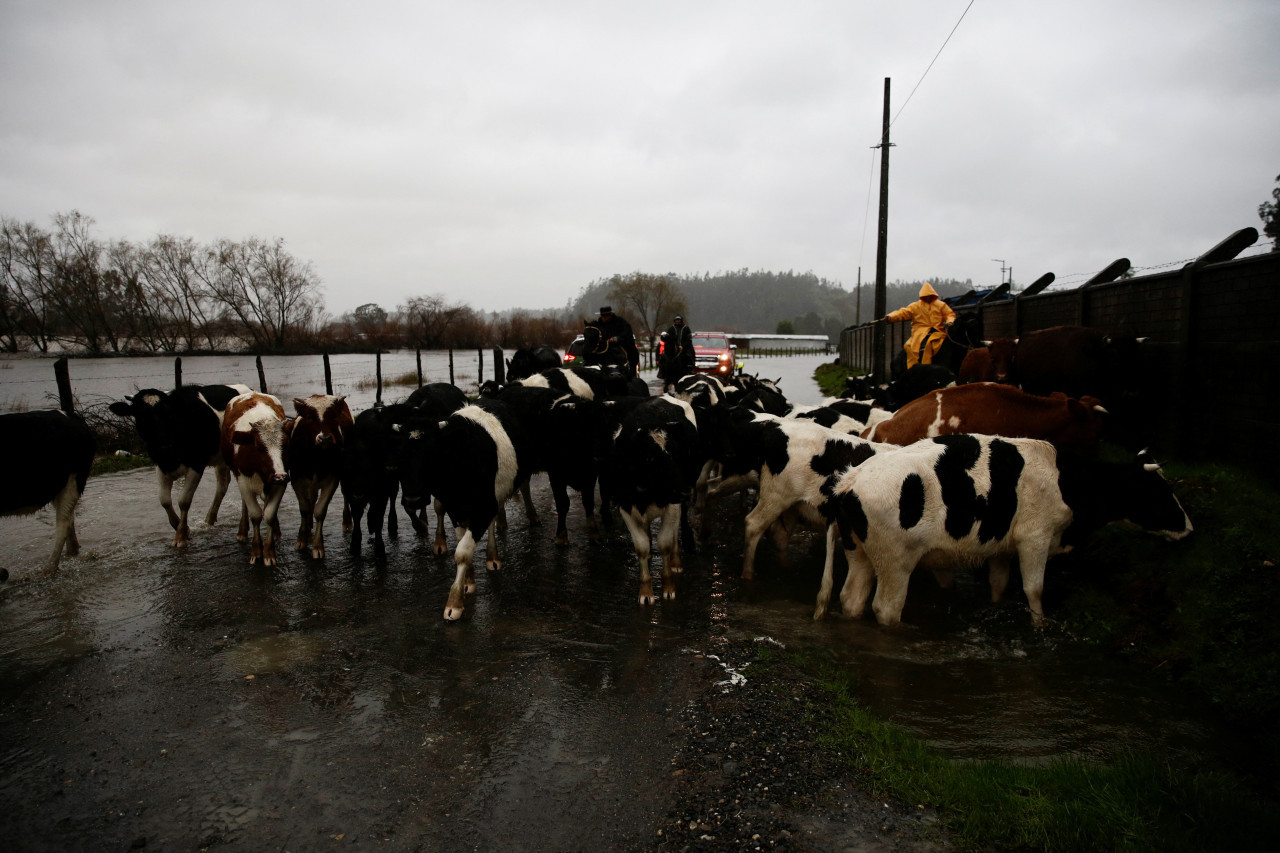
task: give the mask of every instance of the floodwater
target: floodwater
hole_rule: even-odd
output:
[[[535,477],[534,497],[545,524],[530,527],[518,502],[509,505],[500,572],[477,571],[477,589],[460,624],[441,619],[453,573],[451,557],[436,558],[403,517],[384,564],[348,556],[336,511],[327,523],[327,557],[318,562],[284,547],[275,570],[249,566],[246,545],[236,542],[234,488],[215,527],[195,525],[191,546],[175,551],[150,470],[93,478],[77,513],[82,552],[52,578],[38,574],[52,539],[52,513],[0,521],[0,563],[14,575],[0,590],[0,832],[8,849],[189,849],[224,844],[233,849],[312,849],[338,841],[388,849],[596,850],[635,847],[664,812],[675,719],[684,704],[725,676],[698,654],[724,634],[768,635],[791,647],[820,648],[857,673],[864,702],[956,757],[1042,761],[1060,754],[1101,759],[1131,748],[1155,748],[1231,760],[1229,735],[1196,705],[1140,672],[1103,661],[1059,631],[1035,632],[1023,605],[987,606],[977,579],[943,595],[927,575],[914,582],[903,627],[887,631],[866,620],[810,619],[822,564],[822,536],[797,535],[783,564],[769,543],[762,545],[753,584],[740,581],[742,497],[732,495],[712,505],[712,539],[686,560],[676,599],[641,609],[634,553],[620,520],[598,545],[588,545],[577,499],[569,519],[570,549],[553,546],[553,510],[545,477]],[[747,360],[747,371],[775,379],[798,404],[819,401],[810,375],[823,356]],[[285,546],[294,542],[298,511],[290,493],[281,509]],[[213,489],[205,484],[191,514],[202,520]]]

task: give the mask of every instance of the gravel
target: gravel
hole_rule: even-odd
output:
[[[696,660],[708,662],[713,677],[708,690],[684,707],[679,720],[681,735],[671,763],[670,809],[635,849],[658,851],[788,850],[796,851],[944,851],[952,849],[936,813],[926,807],[873,797],[858,787],[848,757],[819,743],[822,721],[812,708],[820,708],[826,697],[805,675],[778,655],[765,666],[757,662],[761,645],[780,646],[770,639],[745,637],[716,638],[711,649],[686,651]]]

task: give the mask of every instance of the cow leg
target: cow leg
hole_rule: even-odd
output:
[[[680,510],[678,520],[680,543],[690,555],[698,554],[698,545],[689,520],[690,510],[689,504],[686,500],[680,504]]]
[[[434,506],[437,523],[436,534],[433,549],[433,553],[437,556],[442,556],[448,553],[444,521],[444,510],[443,505],[437,497],[434,501]]]
[[[56,572],[64,548],[69,538],[74,540],[74,511],[80,497],[80,493],[77,487],[76,476],[73,472],[54,500],[56,517],[53,550],[45,566],[45,571],[49,573]],[[78,550],[78,542],[73,548],[67,551],[73,556]]]
[[[357,557],[361,556],[362,538],[360,522],[368,503],[362,500],[355,500],[350,502],[347,508],[351,524],[350,555]]]
[[[631,536],[638,560],[640,571],[640,582],[639,605],[651,605],[655,602],[652,586],[651,576],[649,567],[650,549],[649,531],[643,515],[632,509],[621,513],[624,522]]]
[[[1029,607],[1032,613],[1032,625],[1038,628],[1043,627],[1046,622],[1042,605],[1042,599],[1045,570],[1050,551],[1048,543],[1034,542],[1024,542],[1019,545],[1018,552],[1024,592],[1027,598]]]
[[[349,501],[344,490],[343,497],[343,501],[342,524],[343,532],[348,532],[352,531],[354,522],[352,511]]]
[[[589,542],[594,543],[598,542],[600,538],[600,530],[595,514],[595,497],[596,479],[594,475],[589,477],[580,492],[580,497],[586,522],[586,535]]]
[[[520,487],[520,492],[524,504],[529,525],[534,526],[539,526],[541,522],[532,499],[530,483],[527,479]]]
[[[567,485],[562,477],[551,475],[550,480],[557,516],[557,524],[554,542],[556,546],[563,546],[568,547],[569,543],[566,520],[570,505]]]
[[[1010,557],[1006,555],[997,555],[989,558],[988,565],[989,583],[991,591],[991,600],[993,604],[1000,601],[1007,586],[1010,573]]]
[[[657,538],[662,559],[663,599],[670,600],[676,599],[676,587],[674,581],[674,576],[683,572],[679,551],[679,532],[683,504],[673,504],[664,508]]]
[[[918,554],[891,554],[877,558],[874,562],[876,569],[877,588],[873,602],[873,609],[879,623],[883,625],[893,625],[900,622],[908,588],[910,576],[918,560]]]
[[[300,521],[295,550],[304,551],[309,547],[312,536],[312,522],[316,499],[316,482],[313,477],[300,480],[294,480],[293,486],[300,513]]]
[[[750,580],[754,578],[754,556],[760,540],[764,533],[780,515],[780,511],[768,501],[760,501],[747,515],[745,521],[745,536],[744,559],[742,574],[743,580]]]
[[[374,559],[378,561],[385,561],[386,553],[382,530],[384,515],[388,510],[390,503],[391,513],[394,517],[394,502],[385,495],[377,495],[369,500],[368,509],[367,524],[374,549]],[[388,522],[388,536],[393,524]]]
[[[719,466],[714,461],[708,460],[703,466],[695,484],[695,506],[699,519],[699,540],[704,543],[710,538],[710,522],[706,511],[708,484],[712,476],[713,471]]]
[[[454,528],[459,540],[454,554],[456,570],[455,580],[450,589],[444,615],[445,620],[456,621],[462,617],[465,607],[465,595],[474,592],[475,586],[471,566],[471,561],[476,544],[469,527],[459,525]]]
[[[180,523],[179,516],[174,512],[172,504],[172,489],[174,478],[157,467],[156,471],[158,480],[159,500],[162,507],[166,512],[171,528],[178,530]]]
[[[876,576],[876,572],[864,548],[859,545],[854,548],[845,550],[848,572],[845,583],[840,594],[842,613],[849,618],[857,618],[862,616]]]
[[[395,510],[396,502],[396,497],[399,491],[399,482],[393,480],[389,494],[385,498],[383,505],[383,509],[387,514],[386,520],[387,530],[387,537],[392,540],[398,539],[398,521],[397,514]],[[381,524],[382,516],[380,512],[379,517],[379,524]]]
[[[215,482],[215,491],[213,500],[206,516],[205,523],[210,526],[216,524],[223,499],[229,487],[231,476],[230,470],[224,458],[219,453],[214,460]]]
[[[500,570],[502,566],[501,560],[498,555],[496,537],[496,520],[491,520],[487,528],[486,559],[486,568],[491,571],[496,570]]]
[[[826,536],[826,547],[823,572],[813,617],[814,621],[820,621],[827,612],[830,595],[833,585],[834,554],[837,542],[837,527],[833,522],[827,525]]]
[[[321,559],[325,557],[323,527],[329,505],[337,489],[338,483],[337,478],[331,476],[325,480],[319,491],[319,495],[314,508],[315,520],[315,530],[311,545],[313,559]]]
[[[188,469],[184,479],[184,486],[179,498],[178,510],[179,522],[176,528],[174,547],[182,547],[189,543],[190,533],[188,521],[190,508],[193,502],[195,493],[203,475],[203,470]]]
[[[264,547],[263,557],[265,566],[275,566],[277,562],[277,541],[281,538],[280,525],[277,515],[279,506],[286,488],[284,482],[264,489],[263,500],[264,498],[263,518],[267,526],[267,535]]]

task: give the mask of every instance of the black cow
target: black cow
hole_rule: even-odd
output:
[[[613,440],[609,466],[605,472],[610,494],[616,502],[633,541],[640,569],[639,602],[643,605],[655,602],[649,566],[650,546],[649,525],[656,518],[663,519],[657,537],[662,556],[663,598],[672,599],[677,595],[672,576],[682,571],[678,542],[683,508],[693,488],[702,464],[696,420],[692,407],[683,401],[663,396],[651,398],[625,415]]]
[[[374,558],[380,561],[385,559],[385,546],[382,535],[382,521],[386,513],[387,537],[395,540],[398,535],[398,524],[393,502],[399,490],[399,458],[396,425],[404,423],[417,409],[404,403],[397,403],[365,410],[356,416],[345,445],[342,461],[341,487],[353,518],[349,553],[358,557],[362,550],[361,519],[367,509],[367,527],[374,546]]]
[[[56,511],[55,532],[53,550],[44,567],[47,572],[56,571],[65,545],[67,554],[75,556],[79,550],[74,517],[75,508],[83,492],[96,449],[96,438],[81,418],[54,410],[0,414],[0,444],[9,449],[10,456],[6,463],[7,486],[0,492],[0,516],[31,514],[53,502]]]
[[[159,499],[175,531],[174,546],[185,546],[189,540],[188,512],[206,466],[214,464],[217,480],[216,492],[205,520],[210,526],[216,522],[220,505],[230,482],[230,473],[220,449],[222,419],[226,406],[231,399],[252,390],[243,385],[210,385],[206,386],[182,386],[168,393],[153,389],[145,389],[110,405],[110,411],[119,416],[132,418],[159,475]],[[184,477],[184,488],[179,500],[179,513],[175,514],[172,504],[173,481]]]
[[[486,566],[492,571],[501,567],[493,528],[501,506],[530,476],[526,466],[532,452],[525,433],[515,418],[501,402],[484,399],[461,409],[442,421],[415,414],[403,424],[402,475],[406,506],[419,507],[427,494],[434,495],[455,527],[457,542],[455,553],[456,576],[444,611],[445,620],[460,620],[465,608],[465,595],[474,591],[473,555],[478,539],[487,532]]]
[[[547,346],[538,346],[531,348],[521,348],[516,350],[511,358],[507,360],[506,379],[510,381],[530,377],[544,370],[561,366],[561,359],[557,350]]]

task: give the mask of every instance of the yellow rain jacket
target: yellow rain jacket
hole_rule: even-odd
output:
[[[885,320],[896,322],[910,319],[912,326],[912,334],[904,346],[906,352],[908,369],[918,363],[930,364],[946,336],[944,326],[954,322],[957,316],[950,306],[943,302],[929,282],[922,284],[919,294],[920,300],[886,315]],[[925,301],[926,296],[933,296],[932,300]]]

